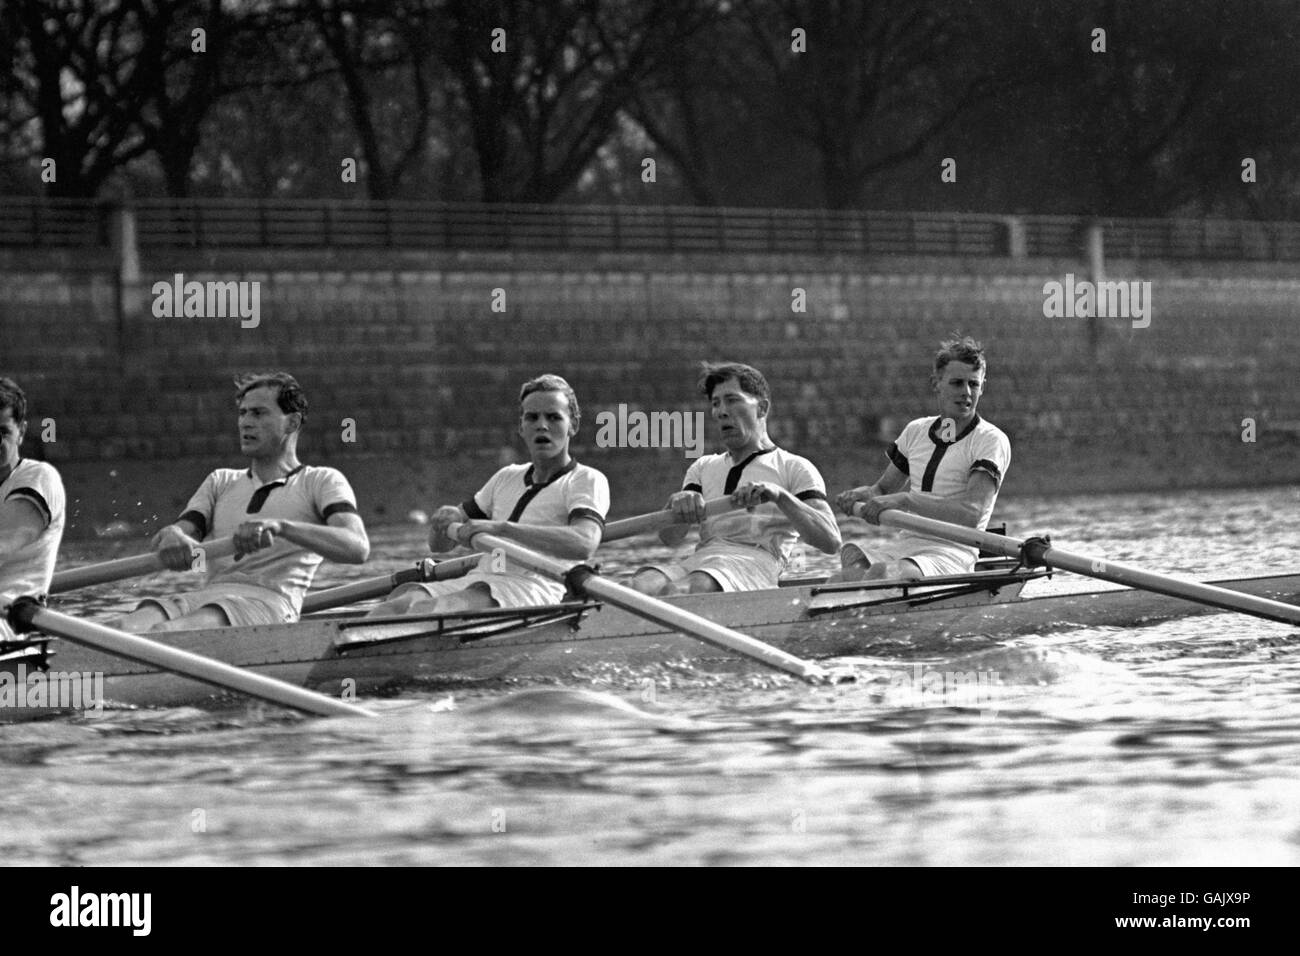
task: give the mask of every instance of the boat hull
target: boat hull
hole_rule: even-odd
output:
[[[731,654],[609,606],[590,605],[559,606],[516,618],[519,612],[378,619],[347,617],[305,619],[297,624],[172,632],[155,636],[181,648],[332,695],[369,695],[416,683],[452,685],[474,682],[583,679],[623,668],[634,670],[686,663],[697,669],[755,667]],[[981,649],[1010,636],[1101,626],[1135,627],[1191,615],[1221,612],[1175,598],[1126,589],[1022,599],[1023,580],[972,593],[921,588],[909,591],[906,603],[880,603],[882,594],[800,586],[734,595],[688,595],[672,599],[675,604],[804,658],[820,659],[862,656],[908,661]],[[113,705],[162,706],[203,703],[221,695],[211,686],[63,641],[55,641],[48,662],[50,674],[102,674],[103,696]],[[1215,582],[1222,586],[1292,604],[1300,598],[1300,574]],[[0,720],[30,719],[61,710],[57,707],[13,706],[12,696],[0,699]],[[15,684],[21,668],[36,681],[32,661],[0,660],[0,680]]]

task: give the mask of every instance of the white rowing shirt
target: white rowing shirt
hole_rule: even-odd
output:
[[[188,520],[198,527],[197,539],[220,538],[233,534],[240,524],[265,518],[324,525],[334,513],[356,513],[355,496],[346,478],[335,468],[301,465],[285,476],[262,486],[249,469],[217,469],[208,476],[188,504],[180,520]],[[277,536],[272,548],[259,550],[236,561],[233,557],[211,561],[204,587],[232,584],[254,585],[277,593],[291,603],[294,620],[301,611],[303,598],[323,557]]]
[[[0,481],[0,502],[22,499],[29,502],[39,511],[45,527],[33,541],[10,555],[0,554],[0,610],[5,609],[18,597],[43,595],[48,593],[65,524],[65,491],[58,471],[49,463],[22,459]],[[0,621],[0,637],[7,628]]]
[[[701,456],[689,467],[683,481],[683,491],[697,491],[707,500],[730,494],[745,483],[764,482],[781,487],[801,501],[826,500],[824,481],[815,466],[808,460],[778,447],[755,452],[737,464],[728,453]],[[699,550],[711,545],[737,545],[763,549],[784,564],[788,561],[799,536],[789,520],[774,503],[765,503],[750,511],[736,510],[708,519],[701,525]]]
[[[989,474],[998,490],[1009,466],[1011,455],[1009,439],[1000,429],[975,415],[970,423],[950,442],[941,437],[944,421],[938,415],[916,419],[908,424],[888,451],[889,459],[897,469],[910,477],[910,492],[949,498],[965,491],[970,477],[975,471]],[[981,514],[977,527],[981,530],[986,528],[996,501],[996,492],[986,510]],[[954,545],[973,556],[977,555],[977,549]],[[904,533],[909,537],[931,537]]]
[[[533,464],[515,464],[506,466],[497,471],[473,497],[460,506],[468,518],[478,520],[510,521],[525,525],[567,527],[574,519],[586,517],[595,521],[603,528],[610,504],[609,483],[602,472],[571,459],[569,464],[543,484],[533,484]],[[511,561],[507,561],[506,572],[541,581],[549,580]],[[488,571],[491,555],[480,564],[480,570]]]

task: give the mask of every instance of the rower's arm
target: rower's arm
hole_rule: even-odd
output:
[[[273,523],[279,525],[278,536],[292,543],[314,552],[331,561],[349,564],[362,564],[368,559],[370,548],[368,536],[361,517],[354,512],[340,512],[329,515],[324,526],[297,521],[279,520]]]
[[[881,477],[871,489],[876,495],[896,493],[903,490],[910,481],[909,476],[899,469],[891,462],[886,468]]]
[[[590,517],[575,517],[567,527],[526,525],[513,522],[468,522],[462,540],[469,540],[469,530],[477,526],[477,530],[496,534],[525,546],[557,557],[580,561],[590,560],[601,542],[602,528],[598,521]]]
[[[982,470],[971,474],[966,488],[963,492],[945,498],[929,494],[906,493],[890,497],[897,497],[901,503],[888,505],[933,519],[970,527],[976,527],[981,517],[991,509],[997,495],[998,487],[992,476]]]
[[[700,492],[693,489],[684,489],[670,496],[665,510],[673,513],[678,521],[659,530],[658,535],[661,542],[669,547],[676,547],[686,538],[692,527],[701,524],[705,519],[705,500]]]
[[[25,498],[16,496],[0,504],[0,558],[6,559],[36,540],[46,527],[45,518],[36,504]]]
[[[731,501],[734,506],[750,509],[760,504],[773,503],[789,521],[795,530],[806,540],[824,553],[832,554],[838,551],[842,542],[837,522],[829,505],[822,497],[810,497],[805,502],[786,489],[769,482],[751,482],[743,485],[731,494]]]
[[[886,467],[879,480],[873,485],[856,487],[840,493],[835,500],[837,507],[846,514],[852,515],[854,505],[860,502],[867,502],[885,495],[894,494],[902,490],[909,482],[908,475],[895,466],[892,461]]]
[[[160,546],[163,538],[172,536],[178,533],[186,538],[197,539],[200,533],[199,526],[189,519],[183,517],[157,532],[154,539],[154,547]]]
[[[874,497],[882,495],[898,493],[904,489],[909,483],[909,476],[900,470],[897,466],[890,462],[876,483],[872,485],[853,489],[852,492],[862,493],[867,497]]]
[[[788,519],[800,536],[824,553],[833,554],[839,551],[842,541],[837,521],[828,503],[822,499],[801,500],[783,489],[783,493],[776,501],[777,506]]]

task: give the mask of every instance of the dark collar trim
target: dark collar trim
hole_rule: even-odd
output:
[[[543,484],[533,484],[532,479],[533,467],[531,463],[524,477],[526,488],[525,492],[520,496],[507,520],[509,522],[517,522],[529,503],[547,487],[578,467],[578,461],[571,458],[569,464],[563,468]]]
[[[544,483],[540,485],[536,485],[533,480],[533,470],[534,466],[530,464],[524,476],[524,480],[526,487],[530,488],[534,487],[543,488],[557,480],[564,475],[572,471],[577,467],[578,463],[577,459],[571,458],[569,464],[563,468]]]
[[[939,417],[933,422],[929,430],[929,437],[935,444],[946,445],[955,444],[961,441],[981,423],[981,417],[976,413],[969,424],[950,442],[939,437],[939,432],[945,417]]]
[[[758,450],[750,455],[741,462],[731,467],[727,474],[724,486],[724,494],[730,494],[735,491],[738,486],[740,478],[745,468],[755,459],[760,456],[777,450],[777,445],[771,448]]]
[[[306,463],[299,463],[301,464],[280,478],[274,479],[261,487],[276,485],[278,483],[282,484],[306,467]],[[257,480],[250,465],[246,472],[246,476],[253,480]]]

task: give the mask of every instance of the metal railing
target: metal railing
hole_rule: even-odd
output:
[[[1020,231],[1025,256],[1078,259],[1082,254],[1088,227],[1100,224],[1109,257],[1147,259],[1300,260],[1300,223],[1235,220],[1145,219],[1092,219],[1080,217],[694,207],[585,206],[378,201],[202,199],[141,199],[132,201],[137,243],[144,248],[300,248],[622,252],[1004,257],[1013,254],[1013,232]],[[0,197],[0,247],[108,247],[116,205],[97,200]]]

